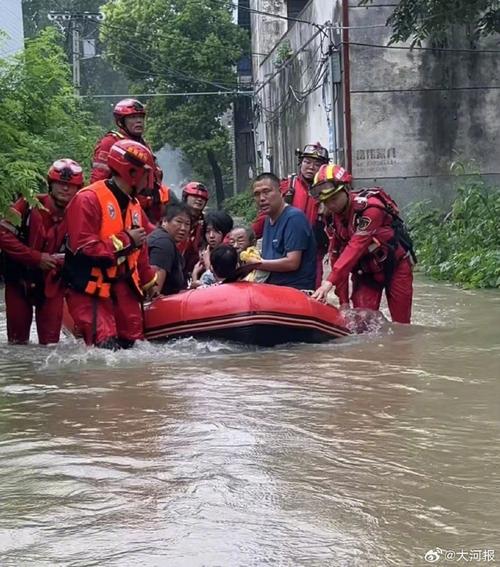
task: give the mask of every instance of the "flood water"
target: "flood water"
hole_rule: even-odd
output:
[[[297,345],[259,351],[215,342],[180,341],[169,345],[143,345],[124,353],[90,351],[68,339],[55,348],[6,346],[3,313],[0,317],[0,566],[264,566],[346,566],[479,565],[500,563],[500,325],[500,292],[468,291],[420,280],[415,289],[414,326],[389,326],[367,335],[323,345]]]

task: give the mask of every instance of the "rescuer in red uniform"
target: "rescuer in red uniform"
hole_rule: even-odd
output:
[[[113,113],[118,129],[107,132],[104,137],[99,140],[95,147],[92,162],[92,167],[90,181],[91,184],[97,181],[108,179],[111,173],[107,161],[109,150],[117,141],[127,139],[133,140],[142,144],[149,148],[149,146],[142,137],[144,132],[146,111],[145,106],[139,101],[135,99],[124,99],[117,103],[114,108]]]
[[[191,274],[196,263],[198,262],[204,234],[204,216],[203,212],[209,199],[208,189],[201,183],[194,181],[189,183],[183,188],[182,195],[182,202],[185,202],[191,211],[192,223],[189,238],[181,246],[180,250],[184,257],[186,274]]]
[[[350,191],[352,177],[343,167],[336,165],[323,165],[315,177],[312,194],[318,197],[332,216],[328,228],[330,239],[330,252],[332,271],[312,297],[323,301],[330,289],[335,286],[341,304],[348,305],[348,278],[351,273],[353,290],[351,297],[354,306],[378,311],[384,289],[392,321],[400,323],[410,323],[413,287],[413,265],[416,261],[410,236],[400,217],[397,205],[385,191],[378,187],[356,191]]]
[[[135,99],[124,99],[115,105],[113,113],[118,129],[109,131],[96,145],[93,156],[90,183],[110,178],[111,173],[107,163],[107,159],[110,148],[119,140],[128,139],[138,142],[152,150],[143,137],[145,126],[146,108],[141,102]],[[139,201],[151,224],[146,226],[147,233],[151,232],[155,228],[162,216],[167,205],[177,201],[173,193],[168,186],[163,183],[163,172],[155,160],[155,170],[148,183],[136,196]]]
[[[302,151],[296,151],[299,161],[299,172],[280,181],[280,189],[286,203],[303,211],[313,229],[315,235],[317,246],[317,286],[321,282],[323,271],[323,260],[328,248],[328,241],[324,229],[324,219],[320,211],[319,202],[310,195],[310,189],[313,183],[315,175],[321,166],[329,162],[328,150],[318,142],[314,144],[307,144]],[[262,237],[266,215],[259,214],[251,225],[258,239]]]
[[[77,329],[83,336],[87,344],[110,349],[127,348],[133,345],[134,341],[143,338],[143,319],[141,305],[145,294],[155,293],[156,273],[149,263],[146,242],[143,212],[135,196],[149,181],[153,174],[154,162],[152,154],[148,148],[132,140],[122,140],[111,146],[107,162],[112,178],[94,183],[80,191],[68,209],[68,238],[64,269],[64,277],[69,289],[67,298],[69,310]]]
[[[11,209],[19,221],[15,225],[5,220],[0,221],[0,248],[5,252],[5,295],[8,339],[10,343],[26,344],[29,339],[34,307],[39,344],[45,345],[59,342],[62,319],[64,290],[60,280],[60,272],[66,229],[64,221],[64,211],[69,202],[83,185],[83,175],[81,165],[70,159],[59,159],[51,165],[47,177],[49,192],[36,197],[41,206],[32,207],[24,198],[18,199]]]
[[[156,228],[164,215],[166,207],[169,205],[179,203],[178,199],[173,192],[167,185],[163,183],[163,171],[155,161],[155,168],[152,188],[146,188],[137,195],[138,200],[149,220]]]

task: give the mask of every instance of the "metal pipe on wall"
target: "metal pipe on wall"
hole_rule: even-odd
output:
[[[351,121],[350,77],[349,42],[349,0],[342,0],[342,59],[343,81],[343,96],[344,118],[343,122],[345,127],[345,141],[344,145],[345,149],[345,165],[348,170],[352,172],[352,144]]]

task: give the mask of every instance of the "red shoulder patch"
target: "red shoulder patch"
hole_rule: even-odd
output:
[[[359,231],[366,231],[370,225],[372,221],[371,217],[365,216],[361,216],[358,221],[357,224],[356,230]]]

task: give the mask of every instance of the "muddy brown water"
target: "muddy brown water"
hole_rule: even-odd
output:
[[[10,347],[5,343],[4,316],[0,316],[0,566],[8,566],[284,566],[344,566],[479,565],[500,563],[500,332],[499,328],[500,292],[469,291],[421,280],[417,281],[413,326],[385,326],[366,335],[319,346],[300,345],[264,350],[186,339],[170,345],[144,344],[126,353],[93,352],[68,339],[55,348]]]

